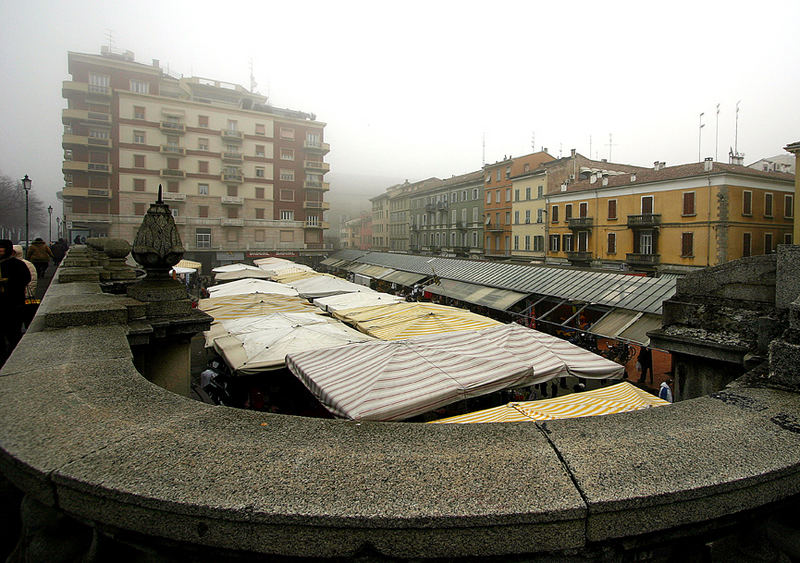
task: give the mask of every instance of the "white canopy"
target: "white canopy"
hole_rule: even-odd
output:
[[[316,276],[316,277],[299,280],[288,284],[298,291],[299,295],[308,299],[313,299],[346,293],[353,293],[357,292],[370,293],[376,293],[371,289],[361,285],[352,283],[338,277],[327,275]]]
[[[184,267],[174,266],[171,271],[170,273],[179,274],[188,274],[195,273],[197,270],[194,268],[190,268]]]
[[[270,277],[274,277],[278,275],[297,272],[302,272],[313,271],[313,268],[305,265],[291,262],[285,262],[287,263],[271,264],[263,264],[258,267]]]
[[[382,305],[403,302],[403,298],[391,294],[374,291],[370,292],[346,293],[315,299],[314,304],[324,310],[329,312],[354,308]]]
[[[254,264],[257,266],[277,264],[286,263],[293,263],[292,261],[285,259],[277,257],[267,257],[254,260]]]
[[[233,263],[235,264],[230,264],[213,268],[211,272],[215,273],[232,272],[244,270],[253,270],[260,271],[259,267],[241,263]]]
[[[211,297],[218,297],[232,295],[260,293],[286,295],[298,295],[297,291],[286,285],[259,279],[243,279],[214,286],[208,288]]]
[[[277,313],[261,317],[253,317],[222,322],[211,329],[220,336],[214,336],[213,344],[233,372],[240,374],[249,374],[282,368],[287,354],[330,347],[371,340],[371,338],[341,323],[314,313]]]
[[[393,341],[378,341],[291,354],[286,359],[287,366],[332,413],[339,416],[359,420],[402,420],[460,400],[490,393],[506,388],[526,386],[567,375],[591,378],[620,378],[624,371],[623,366],[552,336],[514,324],[506,324],[478,331],[458,332]]]
[[[269,277],[267,273],[257,268],[252,269],[243,269],[216,273],[214,279],[217,281],[227,281],[243,279],[266,279]]]

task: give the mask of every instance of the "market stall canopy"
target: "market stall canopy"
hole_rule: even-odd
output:
[[[647,332],[660,328],[662,324],[661,315],[650,314],[624,309],[612,309],[591,326],[588,330],[594,334],[611,338],[618,338],[648,346],[650,341]]]
[[[254,269],[243,269],[231,271],[216,273],[214,277],[215,281],[228,281],[244,279],[265,279],[270,278],[268,274],[262,270],[256,268]]]
[[[308,299],[312,299],[345,293],[362,292],[374,292],[370,288],[357,284],[348,281],[331,275],[324,274],[322,275],[293,282],[287,285],[296,289],[299,295]]]
[[[443,279],[439,284],[432,284],[425,286],[424,290],[433,294],[440,295],[466,302],[502,311],[506,310],[529,295],[528,293],[522,293],[463,282]]]
[[[261,271],[259,267],[241,263],[235,263],[217,267],[212,269],[212,273],[217,273],[234,272],[244,270],[252,270]]]
[[[274,281],[287,284],[297,281],[309,278],[325,275],[315,271],[288,271],[284,272],[282,271],[272,277]]]
[[[173,274],[188,274],[195,273],[197,270],[194,268],[190,268],[174,266],[170,272],[171,276]]]
[[[555,398],[524,402],[513,402],[493,408],[438,420],[430,423],[461,423],[518,422],[531,422],[539,420],[548,420],[606,415],[669,405],[670,403],[655,396],[627,382],[620,383],[590,391],[574,393]]]
[[[412,286],[420,281],[432,276],[434,274],[427,274],[423,275],[411,272],[393,271],[384,276],[381,280],[405,286]]]
[[[301,272],[312,272],[313,268],[302,264],[298,264],[291,262],[281,264],[271,264],[273,265],[263,264],[258,267],[263,271],[267,273],[269,277],[273,278],[280,275]]]
[[[368,307],[397,303],[404,301],[402,297],[380,292],[358,292],[335,295],[327,297],[315,299],[313,304],[325,311],[331,312],[370,306]]]
[[[478,330],[502,324],[493,319],[458,308],[426,302],[403,302],[385,305],[371,306],[332,311],[333,316],[354,326],[367,334],[383,340],[397,340],[433,334]]]
[[[259,293],[266,294],[292,295],[297,296],[297,291],[286,285],[265,280],[257,279],[243,279],[229,282],[207,288],[211,297],[218,297],[234,295]]]
[[[198,308],[212,316],[216,321],[237,319],[242,317],[259,316],[280,312],[289,313],[304,313],[308,312],[321,313],[319,309],[304,299],[297,296],[259,293],[206,298],[199,301]]]
[[[623,367],[597,355],[562,341],[564,345],[553,343],[554,337],[514,324],[497,326],[479,331],[460,332],[395,341],[371,342],[287,355],[286,363],[289,368],[330,412],[338,416],[358,420],[402,420],[466,398],[483,395],[507,388],[527,386],[570,374],[600,378],[620,378],[623,372]]]
[[[338,347],[346,344],[365,342],[371,338],[327,317],[311,313],[294,314],[288,313],[278,313],[262,317],[253,317],[228,321],[212,326],[214,347],[222,357],[233,373],[243,375],[284,368],[286,354],[312,350],[320,351],[330,347]]]
[[[259,267],[263,265],[291,264],[295,262],[283,258],[275,257],[265,257],[258,259],[254,260],[254,264]]]
[[[187,268],[192,268],[198,271],[202,267],[201,263],[194,261],[185,259],[181,259],[176,265],[176,267]]]

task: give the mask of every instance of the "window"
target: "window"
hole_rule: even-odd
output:
[[[519,250],[519,236],[515,235],[514,238],[514,250],[517,251]]]
[[[505,197],[505,201],[507,202],[511,202],[512,194],[512,190],[511,188],[507,188],[506,190]]]
[[[792,244],[792,233],[784,233],[784,244]]]
[[[742,246],[742,256],[747,257],[751,256],[751,250],[752,237],[751,233],[743,233]]]
[[[573,250],[573,235],[571,234],[567,234],[563,235],[563,248],[564,252],[572,252]]]
[[[478,188],[474,188],[473,190],[472,199],[474,200],[478,200],[479,198],[479,190]]]
[[[203,115],[199,115],[198,118],[198,127],[203,128],[208,128],[209,126],[209,120],[208,116]]]
[[[505,212],[505,224],[507,225],[511,224],[511,221],[510,212]]]
[[[588,214],[588,202],[580,202],[579,205],[579,217],[582,218],[586,218]]]
[[[683,209],[682,216],[695,216],[695,192],[687,192],[683,194]]]
[[[167,168],[171,170],[178,170],[179,168],[179,159],[177,158],[167,158]]]
[[[145,166],[145,156],[143,155],[134,155],[134,167],[139,168],[144,168]]]
[[[530,187],[526,187],[525,192],[525,198],[526,200],[530,200],[531,198],[531,189]]]
[[[784,218],[793,218],[793,195],[784,195]]]
[[[281,127],[280,130],[280,138],[283,139],[290,140],[294,140],[295,136],[295,132],[294,129]]]
[[[292,231],[286,231],[282,230],[279,235],[280,239],[280,242],[293,242],[294,240],[294,232]]]
[[[209,185],[207,184],[198,184],[198,194],[201,195],[209,195]]]
[[[238,186],[230,184],[226,186],[228,196],[238,196]]]
[[[198,164],[198,172],[201,173],[208,173],[209,169],[209,165],[208,161],[199,161]]]
[[[149,94],[149,83],[141,80],[130,79],[130,91],[140,94]]]
[[[773,233],[765,233],[764,238],[764,254],[769,254],[774,252]]]
[[[491,181],[491,173],[488,173],[486,179],[486,183],[490,183]]]
[[[88,136],[95,139],[109,139],[109,131],[105,129],[90,129]]]
[[[492,202],[492,193],[491,191],[487,191],[486,194],[486,202],[487,204],[491,204]]]
[[[530,224],[531,222],[531,210],[526,210],[525,213],[525,224]]]
[[[208,151],[209,149],[209,139],[207,138],[199,138],[198,141],[198,149],[204,151]]]
[[[264,188],[262,187],[256,187],[255,190],[255,198],[258,199],[264,199],[265,193]]]
[[[280,213],[280,219],[283,220],[289,220],[293,221],[294,219],[294,211],[292,210],[281,210]]]
[[[538,186],[537,189],[537,198],[540,199],[543,197],[543,186]]]
[[[145,191],[145,180],[143,179],[134,179],[134,191]]]
[[[642,196],[641,201],[641,214],[653,214],[653,196]]]
[[[653,235],[652,231],[648,230],[642,230],[639,235],[639,253],[649,255],[653,254]]]
[[[743,191],[742,208],[742,216],[752,216],[752,191]],[[751,254],[747,254],[748,257]]]
[[[769,218],[773,218],[773,193],[764,193],[764,217]]]
[[[607,233],[607,253],[611,255],[616,254],[616,233]]]
[[[559,252],[560,250],[560,235],[556,234],[552,234],[554,235],[550,235],[550,251],[553,252]]]
[[[260,178],[264,178],[265,176],[265,168],[261,167],[256,167],[255,169],[255,173],[256,177]]]
[[[511,170],[511,166],[507,166],[505,172],[505,178],[510,178]]]
[[[693,232],[683,232],[681,238],[681,257],[693,257]]]
[[[476,231],[475,230],[472,234],[472,247],[478,247],[478,232]]]
[[[145,203],[141,203],[137,202],[138,203],[134,203],[134,214],[139,216],[143,216],[145,213]]]
[[[543,214],[544,210],[540,208],[538,209],[537,210],[537,223],[542,223],[543,221]]]
[[[467,190],[463,190],[461,193],[461,201],[463,202],[467,201],[467,198],[468,194]]]
[[[535,235],[533,239],[533,250],[536,252],[543,252],[544,250],[544,237],[541,235]]]
[[[564,220],[568,222],[572,217],[572,204],[565,204],[564,209]]]
[[[552,223],[557,223],[559,222],[558,211],[558,206],[554,204],[551,208],[551,219]]]
[[[196,244],[197,248],[211,248],[211,228],[196,228]]]
[[[255,124],[255,134],[258,135],[265,135],[265,125],[263,124]]]
[[[254,231],[255,237],[255,241],[258,242],[264,242],[265,240],[265,230],[263,229],[257,229]]]
[[[295,201],[295,194],[294,190],[288,189],[281,189],[280,192],[280,200],[283,201],[291,201],[289,202]]]
[[[200,205],[202,206],[198,206],[198,217],[204,218],[208,217],[208,206],[204,206]]]
[[[280,180],[287,181],[294,181],[295,177],[295,175],[294,170],[288,169],[281,169],[280,172]]]
[[[233,219],[238,218],[238,208],[236,207],[228,207],[227,210],[227,218]]]
[[[472,210],[472,221],[473,223],[477,223],[479,222],[478,211],[478,207],[473,207]]]
[[[608,211],[607,215],[609,220],[613,220],[617,219],[617,200],[613,199],[608,201]]]
[[[500,181],[501,179],[501,170],[498,168],[496,171],[496,181]]]
[[[292,149],[287,149],[284,148],[280,149],[280,159],[282,160],[286,160],[293,161],[295,158],[295,151]]]
[[[133,109],[133,113],[134,119],[141,119],[141,120],[145,119],[145,108],[142,106],[134,106]]]
[[[514,224],[519,224],[520,220],[520,216],[519,211],[514,211]]]
[[[231,132],[239,131],[238,130],[238,121],[236,120],[228,119],[227,122],[227,130]]]
[[[260,157],[265,157],[265,146],[263,145],[256,145],[255,148],[255,156]]]
[[[170,211],[173,217],[173,218],[179,216],[179,209],[175,208],[171,208]]]
[[[91,72],[89,73],[88,88],[88,93],[108,93],[110,85],[110,76],[106,75],[96,74]]]
[[[500,220],[500,214],[501,213],[497,212],[495,214],[495,226],[498,227],[501,225]]]
[[[258,219],[264,219],[264,208],[255,208],[255,218]]]
[[[175,193],[179,192],[179,182],[177,181],[168,181],[167,184],[167,191],[170,193]]]

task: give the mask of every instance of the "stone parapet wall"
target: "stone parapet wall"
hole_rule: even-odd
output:
[[[146,380],[134,369],[127,324],[116,320],[123,310],[135,317],[138,310],[122,297],[106,300],[96,283],[52,284],[35,323],[0,373],[0,472],[27,496],[23,519],[50,512],[93,531],[70,544],[54,533],[46,537],[54,549],[110,558],[117,553],[155,553],[168,560],[254,560],[266,555],[396,561],[427,558],[528,557],[586,559],[648,558],[655,561],[698,553],[722,555],[739,548],[743,529],[783,526],[782,511],[795,509],[800,482],[800,394],[741,382],[722,393],[665,407],[612,416],[525,424],[446,425],[361,422],[292,417],[204,404],[171,393]],[[77,326],[52,326],[47,319],[75,302],[84,308],[86,295],[94,295],[96,304],[108,303],[108,315],[94,307],[91,314],[110,321]],[[760,537],[746,548],[782,552],[790,548]],[[31,556],[31,542],[17,554]],[[782,535],[797,538],[795,527]]]

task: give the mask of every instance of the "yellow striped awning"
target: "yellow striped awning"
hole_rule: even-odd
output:
[[[669,405],[670,403],[655,396],[627,382],[622,382],[608,387],[602,387],[595,390],[568,394],[555,398],[523,402],[514,402],[492,408],[438,420],[431,423],[477,423],[500,422],[526,422],[605,415],[625,412]]]
[[[245,294],[203,299],[199,301],[198,308],[212,316],[216,321],[237,319],[242,317],[259,316],[276,313],[322,312],[317,308],[304,299],[296,296],[256,293],[258,294]]]

